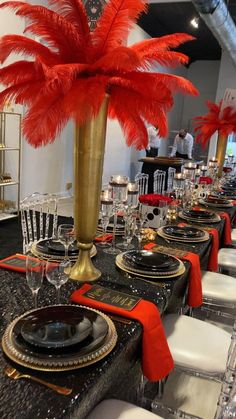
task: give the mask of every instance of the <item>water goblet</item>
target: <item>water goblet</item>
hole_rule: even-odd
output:
[[[31,290],[34,301],[34,308],[37,308],[37,300],[38,292],[41,287],[43,281],[44,267],[44,263],[42,260],[34,258],[30,253],[26,258],[26,280],[28,285]]]
[[[65,259],[59,263],[54,261],[56,260],[49,259],[46,264],[46,272],[45,270],[47,280],[53,285],[55,286],[56,290],[56,301],[58,305],[60,302],[60,292],[61,286],[65,284],[68,281],[72,265],[71,261],[69,259]]]
[[[64,245],[65,251],[65,259],[67,259],[69,258],[68,253],[69,246],[74,242],[75,238],[74,226],[71,224],[60,224],[58,228],[58,240]]]

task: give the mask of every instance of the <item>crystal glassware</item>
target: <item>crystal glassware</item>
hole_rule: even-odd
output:
[[[68,250],[70,245],[74,242],[75,238],[74,226],[71,224],[60,224],[58,228],[58,240],[64,245],[65,251],[65,259],[68,259]]]
[[[58,305],[60,302],[60,292],[61,286],[65,284],[68,281],[72,265],[71,261],[69,259],[65,259],[60,263],[53,261],[55,260],[49,259],[46,263],[46,272],[45,270],[47,280],[53,285],[55,286],[56,290],[56,300]]]
[[[37,308],[37,300],[38,292],[42,285],[43,280],[44,268],[44,263],[42,260],[34,258],[30,253],[26,258],[26,280],[28,285],[31,290],[34,301],[34,307]]]
[[[117,217],[119,213],[120,212],[124,212],[127,201],[128,192],[127,187],[129,180],[130,179],[126,176],[118,175],[113,175],[110,179],[109,184],[111,192],[111,199],[113,200],[114,210],[113,233],[113,239],[110,247],[103,250],[107,253],[115,255],[119,253],[120,253],[120,251],[115,245],[115,236],[117,225]]]
[[[100,213],[101,217],[100,220],[103,232],[103,235],[105,235],[107,231],[108,224],[111,217],[114,213],[114,210],[113,201],[110,196],[110,190],[103,190],[100,196],[100,202],[101,204],[100,209]],[[109,247],[112,245],[105,240],[98,243],[97,244],[98,246],[105,247]]]

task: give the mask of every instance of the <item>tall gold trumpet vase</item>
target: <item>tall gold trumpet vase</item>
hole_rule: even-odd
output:
[[[218,161],[218,167],[219,165],[218,172],[218,177],[221,177],[224,164],[225,157],[227,145],[228,136],[226,135],[221,134],[219,130],[217,144],[216,157]]]
[[[74,147],[74,220],[75,230],[79,252],[77,261],[71,271],[70,278],[74,280],[83,282],[93,281],[97,279],[101,276],[101,272],[95,268],[91,261],[90,252],[93,245],[93,240],[96,234],[99,213],[100,197],[102,182],[102,177],[105,145],[106,129],[108,102],[108,95],[106,95],[97,116],[90,120],[80,127],[76,127]]]

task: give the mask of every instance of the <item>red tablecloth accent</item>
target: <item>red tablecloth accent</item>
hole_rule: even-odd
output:
[[[158,381],[170,373],[174,366],[174,363],[170,352],[158,309],[154,304],[146,300],[142,300],[130,311],[125,310],[108,304],[105,304],[82,295],[92,287],[88,284],[84,284],[81,288],[74,292],[71,296],[71,300],[74,302],[104,311],[112,313],[139,321],[143,326],[142,351],[142,366],[143,374],[147,377],[149,381]]]
[[[209,257],[207,269],[210,271],[217,272],[218,270],[218,259],[219,241],[219,234],[217,230],[213,228],[214,229],[208,230],[209,234],[211,234],[212,238],[211,248]]]
[[[101,242],[105,241],[108,242],[112,241],[113,237],[113,235],[111,234],[107,234],[109,233],[99,236],[95,237],[94,241],[97,242]]]
[[[188,252],[184,257],[179,257],[179,259],[183,260],[188,261],[190,262],[189,281],[189,286],[188,293],[187,302],[190,307],[197,307],[201,305],[202,305],[203,300],[202,293],[202,277],[200,265],[200,260],[198,255],[190,252]],[[148,244],[144,246],[144,249],[148,250],[153,249],[158,245],[155,243],[148,243]]]
[[[230,218],[228,213],[224,212],[221,212],[219,213],[220,217],[225,219],[225,222],[223,232],[223,243],[224,245],[228,245],[232,244],[231,231],[231,223]]]

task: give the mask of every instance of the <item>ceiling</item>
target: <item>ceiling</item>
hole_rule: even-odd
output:
[[[188,1],[173,2],[169,1],[155,3],[152,0],[147,14],[141,16],[139,20],[139,26],[152,37],[157,37],[177,32],[185,32],[193,35],[197,37],[196,41],[187,43],[178,50],[190,56],[190,63],[199,60],[219,60],[221,57],[221,48],[218,42],[207,26],[201,18],[199,20],[199,28],[195,29],[189,22],[195,17],[199,17],[197,12],[192,2]],[[228,6],[229,11],[236,24],[236,0],[229,0],[225,2]]]

